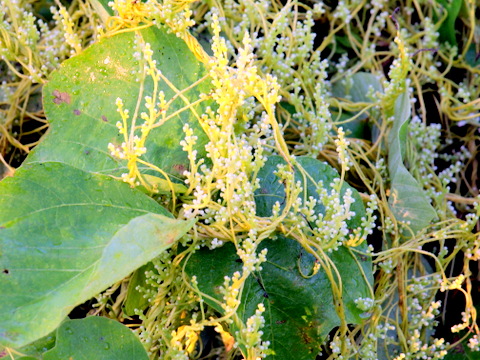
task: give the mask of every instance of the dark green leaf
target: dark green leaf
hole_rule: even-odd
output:
[[[67,321],[61,325],[57,332],[57,342],[55,347],[44,355],[44,360],[64,360],[68,359],[77,360],[148,360],[148,356],[146,351],[141,343],[131,330],[117,321],[101,317],[89,317],[84,319],[71,320]]]
[[[476,47],[475,44],[471,44],[465,56],[465,60],[467,64],[473,67],[480,67],[480,53],[477,53]]]
[[[447,15],[445,19],[442,23],[438,30],[440,37],[440,42],[447,42],[453,46],[457,46],[456,34],[456,30],[455,23],[460,11],[461,7],[463,3],[463,0],[435,0],[439,3],[444,7],[447,12]]]
[[[267,262],[263,264],[263,271],[248,279],[245,285],[238,313],[244,322],[254,314],[258,304],[263,303],[266,309],[264,316],[266,323],[263,329],[264,335],[262,339],[271,341],[270,348],[277,354],[268,358],[280,360],[301,360],[314,359],[326,335],[336,326],[340,324],[335,308],[330,283],[324,271],[320,270],[316,275],[309,277],[316,259],[304,250],[298,242],[279,236],[277,240],[269,239],[262,242],[259,251],[264,248],[268,249]],[[238,257],[233,244],[227,244],[213,251],[205,249],[200,250],[190,258],[186,268],[188,274],[196,277],[201,291],[222,302],[222,296],[218,289],[224,282],[224,275],[232,276],[235,271],[241,271],[242,265],[235,261]],[[355,307],[354,300],[360,297],[371,297],[367,283],[361,274],[365,273],[370,282],[372,279],[370,261],[357,260],[348,249],[342,247],[330,256],[338,268],[343,282],[343,299],[346,309],[346,319],[348,323],[361,323],[363,317],[368,316]],[[222,312],[217,302],[205,298],[205,302]]]
[[[136,270],[133,274],[128,285],[127,293],[126,298],[124,305],[124,312],[127,316],[131,316],[135,315],[135,309],[143,311],[149,304],[148,299],[144,297],[143,293],[138,291],[137,288],[139,286],[145,288],[151,288],[151,286],[146,283],[147,278],[145,273],[149,271],[154,271],[154,266],[152,262],[149,262]]]
[[[340,324],[335,308],[331,284],[324,270],[320,269],[318,273],[312,276],[312,270],[315,264],[315,258],[310,254],[296,241],[279,235],[277,238],[264,240],[259,247],[259,251],[264,248],[268,249],[267,260],[261,272],[249,277],[245,285],[238,313],[244,322],[254,314],[258,304],[264,303],[266,310],[264,316],[266,321],[263,339],[271,342],[270,348],[277,354],[268,358],[280,360],[301,360],[314,359],[327,334],[336,326]],[[346,322],[358,324],[368,315],[359,310],[353,302],[360,297],[371,297],[369,284],[373,283],[371,259],[356,257],[347,247],[341,247],[329,255],[338,270],[342,280]],[[236,271],[241,271],[242,265],[237,262],[238,258],[233,244],[227,244],[214,251],[203,249],[195,253],[188,261],[186,271],[191,276],[195,275],[201,291],[221,302],[223,298],[218,288],[223,285],[225,275],[231,276]],[[257,214],[261,216],[270,216],[273,204],[277,201],[282,202],[285,196],[284,189],[274,173],[278,164],[286,164],[281,157],[271,156],[258,174],[260,181],[260,188],[256,194]],[[302,197],[318,197],[316,186],[321,179],[325,188],[330,189],[330,184],[339,174],[329,166],[315,159],[300,157],[296,159],[314,181],[307,180]],[[362,202],[357,192],[352,189],[355,200],[354,209],[356,216],[348,223],[351,228],[360,226],[360,218],[366,214]],[[208,303],[221,312],[218,302],[205,298]],[[320,203],[316,208],[316,212],[323,213],[325,209]],[[303,178],[297,169],[296,179],[303,182]],[[349,187],[346,183],[341,190],[345,191]],[[361,249],[366,250],[364,244]]]
[[[279,165],[285,165],[285,160],[279,156],[271,156],[257,175],[260,180],[260,189],[256,191],[255,198],[257,211],[257,215],[267,217],[272,216],[272,208],[275,202],[279,201],[282,209],[284,206],[285,193],[284,186],[280,181],[278,177],[273,173],[277,171]],[[318,200],[317,186],[319,182],[323,181],[323,187],[329,190],[334,179],[339,177],[337,171],[327,164],[315,159],[307,157],[298,157],[297,161],[310,176],[314,181],[313,183],[309,178],[304,179],[301,173],[297,168],[295,171],[295,180],[301,182],[304,190],[299,196],[303,199],[307,199],[312,196]],[[352,205],[352,210],[357,214],[346,223],[352,228],[358,228],[361,224],[361,219],[365,214],[363,203],[360,196],[356,190],[344,182],[341,193],[342,197],[348,187],[352,190],[352,195],[355,201]],[[319,202],[315,208],[315,212],[324,214],[325,210],[324,205]]]

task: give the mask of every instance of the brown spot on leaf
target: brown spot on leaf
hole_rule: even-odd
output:
[[[103,122],[108,122],[108,120],[106,116],[105,115],[101,115],[103,116],[101,117]]]
[[[8,275],[10,272],[8,269],[3,269],[2,273]]]
[[[310,344],[313,340],[305,331],[301,330],[301,334],[302,340],[306,345]]]
[[[186,169],[185,165],[181,164],[176,164],[172,166],[172,169],[179,173],[180,175],[184,175],[183,174]]]
[[[79,115],[81,115],[81,111],[77,109],[76,108],[73,112],[74,114],[78,116]]]
[[[71,103],[71,99],[69,94],[66,92],[60,92],[59,90],[55,90],[53,91],[53,95],[54,97],[53,102],[58,105],[64,103],[69,104]]]

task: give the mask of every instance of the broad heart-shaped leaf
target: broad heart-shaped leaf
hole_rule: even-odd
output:
[[[185,222],[176,220],[161,206],[138,190],[131,189],[128,185],[103,175],[89,173],[61,163],[27,164],[18,169],[14,177],[4,179],[0,184],[0,285],[0,343],[13,347],[21,347],[47,334],[56,328],[73,307],[85,301],[126,276],[155,257],[170,246],[194,225],[192,221]]]
[[[389,136],[388,165],[391,181],[391,194],[389,198],[389,204],[394,215],[398,221],[409,221],[411,229],[415,232],[422,230],[436,217],[436,213],[421,187],[405,166],[403,161],[407,136],[408,120],[411,112],[408,94],[405,90],[396,100],[394,114],[394,123]]]
[[[298,242],[278,235],[277,240],[267,239],[261,243],[259,250],[268,248],[267,262],[262,265],[262,271],[249,278],[244,289],[238,314],[244,322],[255,313],[258,303],[264,303],[266,310],[264,314],[265,322],[262,339],[270,341],[270,349],[275,350],[275,356],[269,356],[268,359],[285,360],[314,360],[325,337],[334,327],[340,324],[335,308],[330,282],[323,270],[310,277],[316,259],[304,250]],[[237,263],[238,257],[234,245],[230,243],[213,251],[206,249],[199,250],[189,260],[186,267],[187,274],[197,277],[198,286],[201,291],[221,302],[223,301],[218,288],[223,285],[225,275],[232,276],[235,271],[241,271],[242,264]],[[372,281],[371,262],[356,258],[345,246],[329,255],[337,267],[343,282],[343,300],[346,309],[345,314],[348,323],[361,323],[362,318],[370,316],[356,308],[354,300],[360,297],[371,297],[367,283]],[[206,297],[203,299],[218,311],[223,312],[218,303]],[[364,279],[363,274],[369,279]]]
[[[43,360],[64,360],[68,359],[77,360],[107,359],[124,360],[148,360],[148,355],[142,344],[132,331],[124,325],[114,320],[101,317],[88,317],[84,319],[68,320],[61,325],[57,331],[57,341],[55,347],[44,354]]]
[[[262,339],[270,341],[270,348],[276,353],[268,358],[279,360],[314,360],[321,344],[327,334],[340,323],[335,307],[330,281],[322,269],[316,274],[311,276],[316,259],[296,241],[282,236],[262,241],[258,250],[268,248],[267,262],[262,265],[262,271],[247,279],[244,289],[238,313],[244,322],[254,314],[259,303],[264,303],[266,310],[264,317],[266,321]],[[369,315],[358,309],[353,301],[358,298],[371,297],[369,285],[373,284],[372,265],[370,259],[357,256],[348,248],[341,247],[329,255],[339,272],[342,279],[343,291],[342,299],[345,307],[346,322],[358,324]],[[187,273],[191,276],[196,276],[199,290],[221,302],[223,298],[218,288],[223,285],[225,275],[231,276],[236,271],[241,271],[242,264],[237,262],[238,256],[233,244],[227,244],[220,248],[212,251],[203,249],[192,255],[186,266]],[[261,186],[256,195],[257,215],[270,217],[273,204],[284,199],[284,188],[274,173],[278,164],[286,164],[281,157],[272,156],[258,174]],[[315,159],[299,157],[297,161],[316,183],[321,180],[327,189],[334,178],[338,178],[338,173],[331,167]],[[355,201],[354,209],[356,216],[348,222],[351,229],[360,225],[360,218],[366,214],[362,202],[357,192],[352,188]],[[307,179],[302,196],[313,196],[318,198],[315,183]],[[205,297],[205,301],[222,313],[221,308],[217,302]],[[324,205],[319,205],[314,209],[320,213],[324,212]],[[296,174],[297,179],[304,182],[298,170]],[[365,250],[366,245],[362,245],[360,250]],[[343,193],[349,186],[345,184]]]
[[[136,79],[138,77],[139,63],[134,57],[134,32],[130,32],[103,39],[86,49],[83,53],[64,62],[59,69],[53,73],[50,80],[43,90],[43,98],[44,108],[51,127],[40,145],[36,147],[27,159],[26,163],[51,161],[62,162],[87,171],[119,176],[125,171],[126,162],[113,158],[109,153],[107,147],[109,143],[120,145],[124,140],[115,125],[121,119],[117,111],[116,98],[121,98],[130,113],[130,121],[134,114],[141,85]],[[196,149],[200,159],[205,152],[204,148],[207,138],[200,126],[194,113],[190,110],[184,110],[163,125],[152,130],[146,144],[147,152],[142,158],[167,172],[173,180],[181,176],[190,164],[185,153],[179,143],[185,137],[182,127],[188,122],[198,138]],[[150,44],[159,70],[180,91],[192,85],[206,74],[204,67],[199,63],[183,41],[161,29],[151,27],[140,31],[144,41]],[[198,101],[200,93],[207,93],[210,88],[210,81],[206,80],[176,98],[167,110],[167,116],[186,106],[186,102]],[[139,114],[143,111],[148,112],[143,105],[145,101],[143,97],[152,95],[153,81],[147,76],[139,110]],[[164,81],[160,81],[159,89],[164,91],[168,102],[176,93]],[[197,114],[202,114],[206,102],[194,107]],[[135,124],[140,125],[144,122],[138,117]]]

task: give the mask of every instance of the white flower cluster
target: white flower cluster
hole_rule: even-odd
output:
[[[303,200],[300,194],[303,190],[302,183],[298,181],[294,187],[297,193],[291,195],[296,199],[287,215],[286,219],[289,223],[294,224],[294,230],[307,235],[314,240],[319,247],[328,252],[335,251],[349,239],[350,232],[347,223],[356,213],[350,209],[355,200],[352,195],[352,190],[348,188],[344,191],[343,196],[341,191],[342,183],[338,177],[330,184],[331,189],[329,191],[324,187],[323,182],[319,181],[316,185],[317,187],[318,199],[311,196],[307,199]],[[278,167],[276,174],[280,179],[279,182],[288,182],[293,175],[288,166],[284,165]],[[365,235],[363,231],[357,230],[355,234],[363,238],[371,231],[367,228]],[[278,201],[274,207],[274,214],[278,214],[281,207]],[[374,220],[372,216],[369,220],[365,219],[365,224],[369,223]],[[356,238],[359,242],[350,246],[356,246],[361,242],[360,238]]]
[[[267,249],[263,249],[258,255],[256,253],[257,245],[254,240],[255,232],[254,230],[250,230],[250,237],[249,237],[242,241],[241,246],[237,250],[237,254],[243,262],[243,267],[242,271],[245,273],[251,273],[254,271],[261,271],[262,269],[261,264],[266,261]]]
[[[186,30],[195,24],[194,20],[191,18],[193,14],[191,9],[185,5],[189,2],[182,3],[174,0],[167,0],[160,2],[153,0],[148,0],[144,2],[134,2],[127,0],[116,0],[108,2],[108,6],[110,6],[120,18],[127,20],[131,20],[140,13],[143,14],[137,20],[137,22],[148,20],[157,26],[167,25],[170,31],[180,37],[183,35]]]
[[[422,44],[421,49],[437,49],[439,46],[438,37],[439,39],[439,34],[436,30],[436,26],[430,17],[426,17],[414,27],[413,31],[418,34],[423,34]],[[428,60],[433,61],[434,59],[434,51],[425,51],[422,56],[426,57]]]
[[[272,128],[273,104],[278,101],[278,85],[273,77],[267,75],[263,82],[257,72],[257,68],[253,64],[253,56],[250,38],[246,34],[234,67],[228,65],[227,49],[225,40],[219,36],[220,28],[217,15],[212,15],[215,34],[212,47],[215,57],[210,64],[212,83],[215,89],[209,94],[218,105],[216,112],[209,108],[201,117],[202,126],[211,140],[205,147],[212,164],[210,168],[200,162],[195,163],[196,154],[193,153],[191,144],[194,140],[189,133],[182,143],[184,150],[188,151],[192,170],[184,173],[196,199],[192,203],[183,205],[185,217],[203,216],[205,223],[223,226],[229,219],[237,217],[245,220],[251,227],[255,228],[254,220],[256,212],[253,194],[258,187],[258,180],[253,180],[250,176],[263,166],[266,160],[264,153],[266,144],[272,137]],[[256,122],[252,125],[252,95],[258,98],[262,105],[269,104]],[[214,207],[210,202],[212,192],[219,195]],[[237,134],[237,126],[243,128],[244,132]]]
[[[468,343],[468,347],[473,351],[480,351],[480,344],[477,333],[469,339]]]
[[[333,14],[334,19],[340,20],[346,24],[350,23],[350,22],[352,18],[351,11],[347,4],[344,0],[340,0]]]
[[[362,297],[355,299],[354,302],[359,309],[363,311],[368,311],[372,309],[375,303],[375,300],[371,298],[360,298]]]
[[[408,137],[409,147],[407,147],[407,157],[410,170],[417,180],[423,187],[426,195],[433,200],[442,197],[445,192],[451,192],[451,186],[457,183],[459,177],[466,163],[472,156],[470,152],[463,146],[457,152],[449,153],[442,153],[441,148],[441,141],[442,137],[441,130],[441,125],[435,123],[427,125],[421,121],[420,117],[414,116],[409,124],[408,129],[409,133]],[[435,162],[438,158],[450,164],[448,167],[439,172]],[[442,207],[438,207],[439,215],[445,215],[445,211]],[[456,214],[456,211],[452,205],[449,210]],[[445,145],[449,145],[448,141]]]
[[[270,341],[262,341],[263,330],[261,330],[265,324],[265,320],[262,314],[265,312],[265,308],[262,302],[257,307],[255,314],[248,318],[246,322],[246,327],[239,332],[237,332],[235,338],[238,339],[238,342],[243,344],[247,350],[253,349],[257,349],[256,358],[257,359],[263,358],[267,356],[266,352],[270,344]]]
[[[332,357],[333,359],[342,360],[347,359],[345,356],[341,355],[342,349],[343,348],[351,348],[352,344],[350,338],[346,337],[341,337],[337,335],[335,335],[329,345],[332,352]]]
[[[429,343],[424,342],[424,333],[433,329],[437,324],[436,318],[440,313],[441,301],[431,301],[436,292],[436,287],[431,285],[438,282],[438,275],[432,276],[412,277],[407,286],[407,308],[409,316],[408,327],[408,332],[409,336],[406,340],[406,346],[403,353],[401,353],[394,359],[442,359],[447,353],[446,348],[448,344],[441,338],[432,338]]]
[[[326,141],[331,126],[330,121],[331,117],[327,97],[329,85],[326,70],[328,61],[321,61],[320,52],[315,50],[314,43],[315,33],[312,29],[314,25],[314,18],[322,15],[325,11],[322,2],[315,3],[312,10],[307,10],[301,20],[296,17],[292,2],[280,9],[276,8],[272,2],[263,0],[252,3],[247,0],[226,1],[223,7],[225,16],[218,20],[222,23],[227,23],[234,19],[235,26],[232,34],[238,42],[242,41],[241,37],[246,32],[250,32],[253,24],[266,24],[264,16],[268,16],[268,28],[260,28],[252,33],[251,45],[254,53],[258,56],[257,62],[261,70],[266,73],[272,73],[280,85],[282,95],[296,108],[293,117],[298,124],[298,128],[302,142],[297,148],[312,156],[316,156]],[[204,17],[212,22],[214,17],[211,12]],[[226,41],[224,47],[229,47]]]
[[[49,10],[52,12],[55,24],[48,24],[41,19],[35,17],[32,13],[33,9],[31,4],[24,1],[18,1],[18,5],[12,6],[17,2],[9,1],[10,5],[3,0],[0,0],[0,17],[5,40],[1,41],[0,52],[0,59],[9,62],[15,62],[16,66],[21,65],[24,74],[20,74],[19,68],[15,68],[12,74],[24,76],[33,82],[41,83],[50,72],[58,67],[61,62],[70,55],[70,49],[68,43],[64,41],[66,35],[63,23],[64,19],[57,8],[53,7]]]
[[[336,146],[337,146],[336,150],[339,156],[339,162],[342,166],[342,170],[348,171],[350,167],[351,163],[351,161],[348,153],[347,150],[350,143],[345,137],[345,134],[342,127],[338,127],[338,132],[337,139],[334,140]]]
[[[366,211],[366,217],[361,217],[361,226],[355,229],[353,229],[348,239],[344,244],[351,246],[357,246],[362,243],[366,240],[368,236],[373,234],[373,229],[375,228],[375,224],[377,217],[374,213],[378,208],[378,199],[373,193],[370,197],[371,201],[367,204]]]
[[[79,35],[75,29],[75,25],[70,15],[66,9],[61,5],[58,12],[52,6],[51,10],[56,21],[62,24],[64,31],[64,36],[66,43],[70,46],[71,50],[71,55],[79,54],[82,50],[82,46]]]
[[[224,283],[220,290],[223,294],[223,298],[224,302],[222,303],[222,307],[226,314],[231,314],[236,311],[236,309],[240,304],[240,299],[239,299],[242,282],[242,277],[241,273],[237,271],[233,275],[232,277],[226,276],[224,278]]]
[[[387,274],[391,274],[394,269],[396,268],[397,264],[392,258],[389,258],[383,261],[378,264],[381,269]]]
[[[368,328],[364,334],[357,352],[360,357],[349,357],[352,358],[358,358],[364,360],[376,360],[380,357],[377,356],[377,350],[382,346],[387,346],[394,342],[395,332],[396,327],[392,325],[387,322],[384,323],[374,324]],[[372,302],[367,297],[367,305],[370,305]]]

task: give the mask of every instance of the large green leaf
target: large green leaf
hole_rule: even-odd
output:
[[[107,150],[108,143],[120,144],[124,141],[115,125],[120,120],[116,104],[117,97],[123,99],[126,109],[130,109],[130,118],[134,114],[141,83],[137,81],[139,64],[133,55],[135,51],[133,31],[104,39],[88,48],[82,53],[62,63],[61,68],[53,73],[49,82],[43,90],[44,108],[52,127],[41,143],[27,159],[26,163],[53,161],[62,162],[84,170],[112,175],[119,175],[125,171],[126,163],[112,157]],[[162,125],[152,130],[146,144],[147,152],[142,158],[166,171],[174,179],[180,177],[189,164],[187,153],[183,151],[179,143],[185,136],[181,128],[188,122],[199,138],[197,144],[198,156],[202,158],[207,138],[192,111],[186,109]],[[187,88],[205,75],[206,71],[188,49],[185,43],[173,34],[169,34],[164,30],[152,27],[140,31],[144,41],[150,44],[158,67],[166,78],[179,90]],[[210,81],[204,81],[175,99],[167,111],[167,116],[186,106],[185,99],[191,102],[198,100],[200,93],[209,92]],[[176,93],[162,80],[159,85],[168,100]],[[143,96],[151,95],[153,87],[153,80],[147,76],[144,87]],[[203,104],[195,107],[198,114],[203,113]],[[139,112],[146,111],[143,98]],[[144,121],[137,118],[137,126]]]
[[[0,342],[11,347],[20,347],[47,334],[56,328],[73,307],[85,301],[124,277],[168,248],[193,225],[192,221],[185,222],[173,219],[165,209],[144,194],[107,176],[88,173],[61,163],[27,164],[17,171],[14,177],[4,179],[0,184],[0,273],[0,314]]]
[[[405,166],[403,161],[405,150],[405,144],[407,140],[407,128],[411,110],[408,93],[405,90],[397,99],[395,104],[394,119],[394,123],[389,136],[388,165],[391,181],[391,193],[389,199],[389,204],[394,215],[398,221],[410,222],[411,229],[415,232],[419,231],[426,227],[436,216],[436,212],[430,204],[429,200],[421,187]]]
[[[268,248],[267,262],[262,265],[262,271],[248,278],[242,295],[241,304],[237,313],[244,322],[254,314],[258,304],[263,303],[266,309],[264,314],[265,322],[262,339],[270,341],[270,349],[274,350],[276,355],[267,358],[279,360],[312,360],[320,350],[320,346],[328,333],[341,323],[335,311],[335,306],[330,283],[324,271],[320,270],[316,275],[310,276],[316,259],[304,250],[299,242],[280,236],[276,240],[268,239],[261,243],[259,250]],[[187,274],[196,276],[201,291],[221,302],[222,296],[218,289],[224,282],[224,275],[232,276],[235,271],[241,271],[242,264],[237,263],[238,256],[233,244],[227,244],[213,251],[206,249],[199,250],[189,260],[186,267]],[[348,323],[360,323],[364,317],[369,316],[356,307],[354,300],[360,297],[370,297],[366,279],[361,275],[363,271],[371,281],[371,262],[356,259],[348,249],[343,247],[330,255],[338,268],[343,284],[343,299],[346,309],[345,315]],[[204,298],[207,303],[218,310],[223,311],[217,302]]]
[[[114,320],[101,317],[89,317],[84,319],[70,320],[63,323],[57,331],[57,341],[55,347],[44,354],[43,360],[63,360],[67,359],[76,360],[90,360],[94,359],[99,360],[105,359],[106,360],[148,360],[148,355],[142,344],[132,331],[122,324]]]
[[[265,240],[260,244],[258,251],[264,248],[268,249],[267,262],[262,265],[263,269],[249,278],[245,285],[238,314],[245,321],[254,314],[259,303],[264,303],[266,310],[264,315],[266,322],[263,329],[264,335],[261,339],[270,341],[270,348],[277,354],[268,358],[280,360],[302,359],[314,359],[319,348],[328,333],[340,323],[335,307],[330,281],[322,268],[312,277],[312,270],[315,264],[315,258],[296,241],[280,235],[274,238]],[[372,297],[369,286],[373,281],[371,259],[356,256],[351,250],[345,247],[341,247],[329,255],[338,270],[342,280],[342,298],[345,308],[345,316],[348,323],[358,324],[368,315],[357,308],[354,299]],[[222,303],[222,295],[218,288],[223,285],[225,275],[231,276],[236,271],[241,271],[242,264],[237,262],[238,258],[234,244],[227,244],[213,251],[205,249],[197,251],[188,261],[186,271],[191,276],[195,275],[201,291]],[[282,202],[285,196],[283,186],[274,172],[279,164],[285,163],[281,157],[272,156],[258,174],[260,181],[260,188],[256,194],[257,214],[261,216],[270,216],[273,204],[277,201]],[[318,198],[316,187],[320,179],[328,190],[333,179],[338,177],[338,173],[329,166],[315,159],[299,157],[297,160],[314,181],[308,179],[301,196],[312,196]],[[354,208],[356,215],[349,223],[350,229],[359,226],[361,217],[366,214],[358,193],[352,189],[356,200]],[[221,312],[218,302],[205,298],[206,302]],[[325,209],[320,203],[315,209],[319,213],[324,213]],[[301,174],[298,170],[295,177],[303,182]],[[344,185],[343,192],[350,186]],[[361,249],[366,250],[364,244]]]

